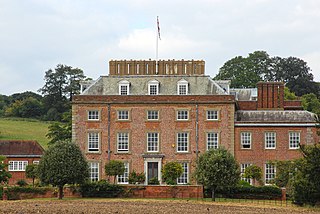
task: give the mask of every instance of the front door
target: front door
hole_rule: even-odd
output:
[[[158,180],[158,162],[148,162],[148,184],[150,180],[150,179],[155,178]]]

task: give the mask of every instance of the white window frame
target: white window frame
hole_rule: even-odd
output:
[[[100,133],[98,132],[88,132],[88,136],[87,134],[88,140],[88,152],[100,152]]]
[[[159,133],[157,132],[151,132],[147,133],[147,152],[159,152]]]
[[[219,146],[219,133],[217,132],[207,132],[206,135],[206,148],[207,150],[212,149],[217,149]]]
[[[35,160],[34,159],[33,164],[37,165],[41,162],[39,161],[37,161]]]
[[[276,166],[272,164],[268,163],[266,163],[265,166],[265,184],[267,185],[271,184],[271,182],[276,176]]]
[[[9,161],[8,164],[8,171],[25,171],[26,169],[27,164],[28,166],[28,161]]]
[[[186,80],[182,79],[183,80],[178,81],[177,86],[177,94],[180,95],[188,95],[189,93],[188,82]]]
[[[129,132],[118,132],[117,135],[117,152],[121,153],[125,153],[129,152]]]
[[[276,132],[265,132],[265,149],[276,149]]]
[[[250,132],[242,132],[241,131],[240,136],[241,149],[251,149],[252,147],[252,133]],[[249,146],[247,147],[244,146]]]
[[[289,134],[289,149],[299,149],[300,147],[301,138],[300,136],[300,132],[296,131],[290,131]]]
[[[148,110],[147,113],[147,120],[154,121],[160,120],[159,119],[159,111],[157,110]]]
[[[182,162],[181,165],[183,169],[183,171],[182,175],[178,178],[177,179],[177,184],[182,185],[188,184],[189,182],[189,163],[187,162]]]
[[[243,175],[244,177],[245,169],[253,164],[249,163],[243,163],[241,164],[240,165],[240,172],[241,180],[245,181],[252,185],[252,179],[248,178],[244,178]]]
[[[99,162],[89,162],[89,177],[91,181],[92,182],[99,181],[99,173],[100,175],[99,164],[100,166]]]
[[[189,119],[189,111],[187,110],[178,110],[177,109],[176,114],[177,121],[188,121]]]
[[[98,121],[100,118],[100,111],[98,110],[89,110],[87,111],[88,113],[88,118],[86,118],[90,121]]]
[[[185,153],[189,152],[189,133],[187,132],[178,132],[176,136],[177,140],[176,138],[176,144],[177,152],[180,153]]]
[[[156,80],[151,80],[153,81],[149,81],[148,84],[148,95],[159,95],[159,82]],[[153,87],[155,87],[155,91],[154,92]]]
[[[129,184],[129,164],[128,162],[124,162],[125,170],[124,174],[122,175],[118,175],[117,178],[117,183],[120,184]]]
[[[128,121],[130,117],[130,113],[129,110],[118,110],[117,113],[117,119],[121,121]]]
[[[129,95],[130,93],[130,82],[126,80],[123,80],[119,82],[119,95]]]
[[[206,120],[211,121],[215,121],[219,120],[219,111],[217,110],[207,110],[206,113]]]

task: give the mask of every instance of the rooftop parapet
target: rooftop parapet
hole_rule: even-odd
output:
[[[158,60],[160,61],[152,60],[110,60],[109,63],[109,75],[113,76],[144,75],[185,75],[196,76],[205,74],[205,61],[201,60]]]

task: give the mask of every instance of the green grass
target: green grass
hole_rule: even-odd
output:
[[[49,141],[45,135],[47,134],[50,123],[31,119],[9,118],[0,118],[0,140],[36,140],[45,150],[47,147],[48,141]]]

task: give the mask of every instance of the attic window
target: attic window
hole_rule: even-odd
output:
[[[149,81],[148,84],[148,95],[158,95],[159,93],[159,82],[156,80],[151,80],[153,81]]]
[[[177,94],[180,95],[187,95],[188,93],[188,82],[186,80],[182,79],[183,80],[178,81],[177,88]]]
[[[119,95],[129,95],[130,93],[130,82],[126,80],[123,80],[119,82]]]

